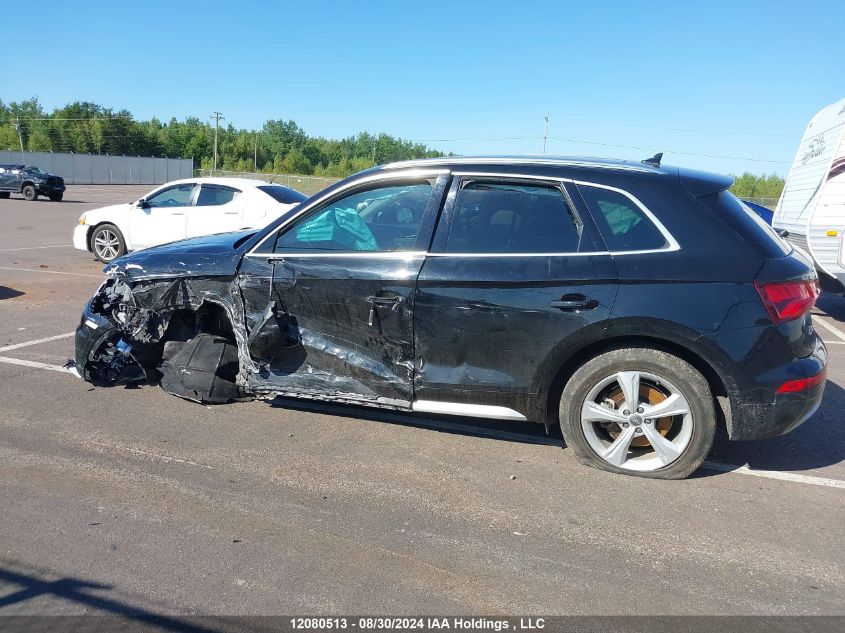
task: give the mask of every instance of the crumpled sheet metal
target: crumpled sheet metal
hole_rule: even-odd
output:
[[[260,313],[248,314],[244,323],[244,303],[237,277],[196,277],[156,278],[144,277],[134,282],[120,273],[107,279],[95,299],[91,309],[110,320],[121,334],[123,340],[134,348],[142,348],[162,342],[174,313],[180,310],[199,310],[205,302],[221,307],[232,325],[238,350],[240,370],[236,382],[245,392],[257,395],[279,394],[342,401],[371,403],[388,407],[405,408],[410,405],[400,392],[385,395],[383,386],[409,384],[413,373],[413,362],[397,363],[388,358],[378,360],[348,341],[330,338],[308,329],[298,331],[299,358],[288,368],[272,368],[254,359],[250,354],[248,330],[253,332],[263,322]],[[372,382],[380,383],[379,394],[373,387]],[[395,373],[394,367],[404,373],[400,376]],[[268,293],[265,278],[263,292]]]

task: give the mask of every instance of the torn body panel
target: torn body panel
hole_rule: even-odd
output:
[[[77,334],[76,364],[83,378],[100,385],[154,382],[176,395],[205,402],[223,402],[248,395],[291,395],[404,409],[411,409],[413,370],[413,293],[422,257],[374,258],[372,262],[297,258],[273,261],[268,258],[243,258],[239,271],[231,258],[204,253],[191,258],[184,255],[174,263],[169,246],[131,255],[107,268],[108,278],[85,308]],[[218,336],[216,347],[196,339],[205,334]],[[151,256],[155,251],[165,251],[160,259]]]
[[[248,389],[253,393],[275,393],[315,397],[409,409],[412,398],[413,358],[413,308],[415,279],[422,262],[422,257],[405,255],[395,258],[314,258],[293,255],[283,257],[245,258],[239,276],[248,334],[248,354],[252,365],[259,368],[249,375]]]
[[[187,277],[143,279],[134,280],[115,270],[85,307],[76,338],[76,364],[83,379],[102,386],[140,382],[159,383],[170,392],[187,397],[193,392],[184,386],[177,388],[180,376],[188,376],[172,362],[180,360],[171,345],[170,358],[165,352],[166,342],[186,344],[202,333],[217,334],[224,340],[230,341],[233,349],[239,349],[242,329],[241,308],[238,292],[232,293],[235,277]],[[220,370],[230,384],[224,393],[230,393],[234,385],[243,385],[247,381],[229,364]],[[229,400],[211,392],[204,397],[191,398],[211,402]],[[208,369],[214,373],[222,357],[218,357]],[[203,366],[194,366],[194,370],[201,371]],[[211,364],[213,355],[206,355]]]

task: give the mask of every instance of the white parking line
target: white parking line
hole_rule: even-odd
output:
[[[117,446],[96,441],[92,441],[91,444],[109,449],[113,449],[124,450],[133,454],[156,458],[168,462],[172,462],[191,465],[208,469],[214,469],[214,467],[210,465],[198,463],[188,460],[150,452],[123,446]]]
[[[746,465],[740,466],[715,462],[705,461],[701,468],[706,469],[767,478],[820,486],[845,489],[845,481],[821,477],[802,475],[788,472],[784,472],[765,470],[755,470],[750,468]]]
[[[33,340],[21,343],[0,347],[0,352],[4,352],[38,344],[71,337],[75,335],[75,332],[62,334]]]
[[[845,334],[837,328],[821,319],[822,318],[818,317],[813,319],[814,323],[821,326],[836,336],[842,341],[845,342]]]
[[[61,366],[38,362],[8,357],[0,357],[0,363],[4,363],[54,371],[68,373],[79,376],[74,369],[66,368]]]
[[[73,248],[73,245],[63,244],[65,245],[58,245],[36,246],[30,247],[8,248],[0,248],[0,252],[22,251],[27,250],[45,249],[58,248]]]
[[[43,269],[35,269],[15,267],[0,267],[0,270],[32,272],[41,273],[75,276],[94,278],[102,279],[102,275],[93,275],[89,274],[60,271],[55,271]]]
[[[722,472],[748,475],[798,483],[835,488],[845,489],[845,481],[828,478],[767,470],[754,470],[745,465],[737,465],[706,461],[701,468]],[[74,369],[51,364],[0,356],[0,363],[5,363],[35,368],[79,375]],[[72,332],[7,346],[0,348],[0,352],[16,349],[71,337],[76,333]],[[425,420],[433,426],[440,426],[459,432],[478,432],[477,428],[455,422],[436,420]],[[493,433],[497,437],[503,437],[515,441],[524,441],[527,436],[535,443],[546,443],[537,438],[519,433]],[[160,455],[149,454],[156,457],[179,462],[185,461]],[[142,451],[126,448],[126,450],[140,454],[147,454]],[[191,464],[211,468],[210,466],[185,462]]]

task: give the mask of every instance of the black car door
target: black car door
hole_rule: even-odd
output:
[[[559,180],[465,174],[454,178],[431,249],[419,276],[415,312],[415,345],[416,351],[415,410],[513,419],[534,418],[541,415],[542,396],[574,341],[604,327],[616,295],[618,274],[587,213],[579,214],[564,183]]]
[[[309,206],[244,257],[239,278],[244,304],[250,356],[255,365],[250,387],[257,392],[275,392],[379,404],[408,409],[412,400],[414,288],[430,241],[437,212],[449,178],[443,173],[405,178],[389,174],[378,180],[352,186]]]

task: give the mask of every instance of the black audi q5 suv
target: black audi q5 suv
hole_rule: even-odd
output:
[[[567,446],[585,463],[608,471],[655,478],[686,478],[705,460],[719,424],[733,440],[773,437],[793,429],[813,414],[822,399],[827,354],[809,316],[819,291],[813,264],[727,191],[731,178],[660,165],[659,159],[636,162],[537,157],[439,158],[397,163],[364,171],[323,190],[263,230],[196,238],[133,253],[106,266],[107,279],[85,307],[76,337],[76,365],[83,378],[101,386],[136,381],[157,382],[173,394],[205,403],[281,395],[381,407],[413,413],[459,415],[560,425]]]

